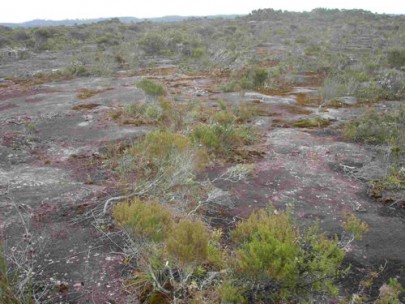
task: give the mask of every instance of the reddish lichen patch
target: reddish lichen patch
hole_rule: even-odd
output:
[[[6,104],[4,105],[0,105],[0,111],[4,111],[9,109],[19,107],[15,104]]]
[[[33,87],[16,84],[3,88],[0,88],[0,101],[2,101],[14,98],[18,98],[35,95],[40,93],[47,92],[47,90]]]
[[[99,89],[93,89],[84,88],[80,89],[78,96],[79,99],[87,99],[92,97],[98,94],[104,93],[104,92],[108,91],[113,90],[113,88]]]
[[[44,101],[44,99],[42,98],[37,98],[33,97],[35,98],[28,98],[24,101],[27,103],[38,103]]]
[[[76,105],[72,107],[72,110],[78,111],[82,111],[89,110],[93,109],[101,105],[93,103],[87,103],[89,104],[84,104]]]

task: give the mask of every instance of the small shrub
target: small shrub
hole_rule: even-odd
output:
[[[229,123],[225,124],[217,124],[208,125],[202,124],[195,127],[191,134],[193,141],[206,147],[208,151],[219,156],[229,156],[238,148],[244,145],[253,143],[257,139],[252,129],[243,126],[239,127]]]
[[[364,222],[359,219],[355,216],[355,215],[351,214],[350,215],[346,215],[344,224],[343,225],[344,230],[352,234],[356,240],[361,240],[363,236],[364,233],[368,231],[368,225]]]
[[[224,281],[220,286],[219,289],[219,293],[221,297],[221,304],[233,304],[246,303],[246,299],[242,296],[243,291],[239,288],[232,285],[232,282],[228,281]]]
[[[389,171],[386,175],[381,178],[377,180],[373,180],[369,182],[370,188],[370,193],[373,197],[378,198],[383,197],[385,191],[392,192],[405,190],[405,167],[399,167],[395,164],[396,165],[392,165]],[[402,206],[405,206],[403,203]],[[388,198],[391,199],[393,198]]]
[[[384,284],[380,287],[378,299],[375,302],[375,304],[401,304],[400,294],[405,292],[405,288],[403,288],[396,278],[390,278],[388,284]]]
[[[403,122],[405,119],[405,106],[400,106],[399,108],[390,110],[383,113],[379,113],[375,110],[369,111],[350,122],[345,126],[343,134],[347,139],[373,144],[383,144],[396,145],[400,147],[405,143],[405,129]]]
[[[113,211],[113,215],[117,222],[135,236],[142,239],[148,239],[157,242],[161,242],[168,234],[173,224],[173,222],[170,211],[165,208],[160,204],[155,202],[143,202],[135,199],[129,202],[122,202],[114,206]]]
[[[214,267],[221,269],[225,266],[225,255],[222,249],[221,248],[220,240],[222,236],[222,231],[220,230],[216,230],[210,234],[210,237],[207,249],[207,262],[208,262]]]
[[[62,74],[65,76],[71,77],[72,76],[89,76],[90,74],[89,70],[80,62],[79,61],[75,61],[71,63],[71,65],[66,68],[62,71]]]
[[[259,280],[270,278],[276,280],[282,280],[291,281],[298,273],[297,260],[299,249],[296,243],[298,235],[298,231],[291,225],[287,215],[283,214],[275,216],[269,216],[268,211],[262,210],[252,214],[249,219],[240,223],[232,233],[232,238],[235,243],[240,244],[240,248],[237,252],[237,271],[250,277],[255,277]]]
[[[225,83],[220,86],[220,89],[224,92],[235,92],[240,91],[241,87],[239,83],[235,80],[232,80],[232,81]]]
[[[143,79],[136,84],[136,86],[144,91],[147,95],[154,96],[163,96],[165,93],[165,91],[162,85],[161,84],[151,80],[147,79]]]
[[[266,69],[256,67],[252,67],[243,73],[239,81],[239,86],[243,89],[252,89],[264,86],[265,82],[269,76],[269,75]]]
[[[177,260],[181,263],[195,263],[193,262],[201,263],[207,259],[208,251],[208,234],[206,228],[202,222],[198,221],[181,220],[179,223],[174,226],[166,242],[166,248],[169,255]]]
[[[379,77],[377,84],[380,90],[380,98],[388,99],[392,99],[403,98],[405,95],[405,72],[393,69],[385,72],[381,75]]]
[[[172,157],[187,151],[191,148],[191,142],[189,138],[181,134],[164,131],[154,131],[147,134],[141,144],[135,148],[136,152],[139,152],[143,154],[143,160],[148,163],[157,166],[161,165],[168,161]]]
[[[144,114],[146,110],[147,104],[145,103],[134,103],[136,102],[129,104],[124,107],[124,111],[127,113],[132,116],[138,117],[142,117]]]
[[[240,104],[239,106],[234,108],[233,111],[233,112],[236,117],[236,122],[241,123],[249,121],[257,115],[258,113],[257,109],[255,107],[246,105],[247,104]]]
[[[192,51],[192,57],[198,59],[204,56],[205,54],[205,50],[202,48],[194,48]]]
[[[7,271],[7,262],[5,257],[3,251],[2,247],[0,247],[0,301],[1,303],[10,304],[18,304],[22,303],[15,293],[13,287],[14,283],[9,277],[9,275]],[[27,302],[30,303],[32,302]]]
[[[157,121],[161,118],[163,114],[163,110],[158,104],[154,103],[153,103],[149,105],[148,105],[145,110],[145,114],[146,118]]]
[[[256,286],[273,286],[271,295],[266,288],[260,290],[254,289],[258,300],[268,298],[289,300],[297,296],[301,298],[308,295],[309,290],[312,294],[323,293],[337,294],[337,288],[333,283],[334,279],[340,275],[339,268],[345,254],[343,250],[339,248],[337,239],[329,240],[326,235],[319,232],[317,226],[312,227],[305,234],[301,234],[298,229],[292,225],[290,217],[285,213],[271,214],[271,211],[262,210],[255,212],[246,220],[241,222],[231,234],[236,247],[236,256],[233,268],[236,276],[245,278],[238,282],[238,286],[243,286],[246,292]]]
[[[392,49],[394,50],[390,50],[387,55],[388,64],[393,68],[400,68],[405,66],[405,49]]]
[[[228,125],[232,124],[235,120],[236,119],[234,115],[227,111],[223,110],[215,113],[212,117],[212,121],[221,125]]]
[[[265,69],[259,68],[255,70],[254,69],[253,76],[253,83],[255,87],[263,86],[268,77],[268,73]]]
[[[197,170],[203,166],[204,158],[204,153],[198,151],[192,146],[192,142],[188,137],[178,133],[158,130],[148,133],[141,142],[129,148],[123,156],[128,155],[133,157],[136,164],[135,173],[138,178],[138,183],[154,184],[153,191],[153,195],[157,196],[163,195],[173,187],[182,187],[193,184],[194,179],[194,175]]]
[[[139,40],[139,44],[142,49],[149,55],[154,55],[162,53],[167,45],[165,37],[159,33],[147,33]]]

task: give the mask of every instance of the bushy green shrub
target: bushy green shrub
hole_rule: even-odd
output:
[[[143,79],[136,84],[136,86],[144,91],[147,95],[156,96],[163,96],[165,93],[164,87],[161,84],[151,80],[147,79]]]
[[[161,118],[164,113],[164,111],[160,105],[160,104],[156,102],[151,102],[153,103],[133,103],[128,105],[124,108],[125,112],[129,114],[131,118],[141,118],[145,120],[145,121],[156,122]]]
[[[169,255],[181,263],[200,263],[206,261],[208,253],[208,239],[209,241],[207,230],[203,223],[199,221],[182,220],[174,226],[166,242],[166,248]]]
[[[70,65],[63,70],[62,73],[65,76],[89,76],[90,74],[90,73],[87,67],[83,65],[84,64],[79,61],[73,61]]]
[[[361,240],[363,236],[363,234],[367,232],[368,230],[368,225],[364,222],[359,219],[355,216],[355,215],[351,214],[350,215],[346,215],[345,220],[343,227],[346,232],[351,233],[356,240]]]
[[[245,89],[253,89],[255,88],[264,86],[265,82],[270,74],[265,69],[256,67],[251,67],[242,74],[239,80],[239,84],[240,88]]]
[[[208,151],[219,156],[229,156],[236,149],[244,145],[253,143],[257,138],[254,132],[251,128],[242,126],[237,126],[233,124],[222,124],[217,123],[209,125],[203,124],[197,125],[191,133],[191,137],[193,141],[206,147]]]
[[[392,49],[394,50],[390,50],[387,55],[388,64],[393,68],[400,68],[405,66],[405,49]]]
[[[388,146],[387,152],[384,156],[385,160],[388,160],[386,174],[379,179],[369,181],[371,195],[378,198],[382,197],[386,191],[400,191],[405,189],[405,170],[403,166],[405,158],[405,126],[403,122],[405,121],[405,106],[403,106],[380,113],[375,110],[370,110],[347,124],[343,131],[344,136],[348,139],[366,143],[384,145]]]
[[[405,106],[400,106],[399,108],[380,113],[375,110],[369,111],[350,122],[346,125],[343,133],[347,139],[374,144],[386,144],[402,146],[405,142],[405,127],[403,123],[405,119]]]
[[[144,202],[134,199],[132,201],[116,204],[113,209],[113,215],[115,219],[121,226],[126,228],[136,238],[151,240],[155,242],[161,242],[169,234],[173,224],[172,217],[170,211],[160,204],[155,202]]]
[[[147,134],[142,142],[131,150],[137,154],[139,153],[143,154],[144,161],[157,166],[164,163],[173,156],[180,154],[187,151],[191,148],[191,143],[190,139],[186,136],[178,133],[174,133],[167,131],[154,131]]]
[[[172,189],[176,187],[177,191],[181,189],[185,189],[194,183],[195,174],[200,168],[204,167],[205,161],[205,157],[204,150],[197,149],[193,146],[191,141],[187,136],[177,133],[157,130],[147,134],[144,139],[140,142],[127,149],[121,157],[129,159],[128,163],[133,166],[132,174],[136,176],[138,185],[146,185],[153,186],[153,192],[150,193],[155,197],[165,196]]]
[[[339,268],[345,254],[343,250],[339,248],[337,239],[329,239],[314,226],[302,235],[297,227],[293,226],[290,217],[284,212],[273,214],[267,210],[254,211],[247,220],[241,222],[231,234],[236,247],[236,256],[233,268],[236,277],[243,277],[243,281],[236,284],[243,287],[246,292],[254,286],[272,286],[271,294],[264,290],[256,290],[257,300],[266,298],[281,299],[293,298],[299,294],[301,298],[311,293],[326,293],[337,294],[337,287],[332,283],[339,273]]]
[[[398,282],[398,279],[394,278],[390,278],[388,284],[384,284],[380,287],[379,291],[379,295],[376,301],[375,300],[375,304],[399,304],[403,303],[400,298],[401,292],[402,294],[405,292],[405,288]]]
[[[392,70],[385,71],[381,76],[380,74],[377,84],[380,89],[380,93],[379,98],[390,99],[390,100],[399,98],[403,98],[405,95],[405,72],[392,69]]]
[[[139,44],[142,49],[148,54],[146,55],[155,55],[159,54],[164,51],[164,50],[166,46],[166,40],[164,36],[159,33],[158,33],[150,32],[152,33],[147,33],[139,40]]]
[[[221,297],[221,304],[233,304],[246,303],[246,299],[242,296],[243,290],[239,288],[232,285],[232,282],[228,281],[225,281],[219,286],[219,290],[218,290]]]
[[[237,271],[249,277],[256,277],[259,281],[268,278],[275,280],[291,281],[298,275],[298,256],[299,248],[296,241],[298,237],[298,231],[291,224],[286,214],[270,216],[267,211],[262,210],[252,214],[249,219],[240,223],[232,233],[233,241],[241,246],[237,251]]]

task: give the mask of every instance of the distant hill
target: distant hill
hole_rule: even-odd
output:
[[[157,22],[178,22],[189,19],[194,18],[205,18],[212,19],[219,18],[232,19],[237,17],[241,15],[214,15],[212,16],[167,16],[151,18],[122,17],[114,18],[106,18],[84,19],[76,19],[54,20],[49,20],[37,19],[25,22],[19,23],[0,23],[0,25],[14,28],[17,27],[31,28],[32,27],[41,27],[64,26],[70,26],[88,24],[106,21],[113,19],[117,19],[123,23],[129,23],[146,21]]]

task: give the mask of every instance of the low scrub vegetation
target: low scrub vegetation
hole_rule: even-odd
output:
[[[374,180],[370,181],[371,191],[372,195],[379,198],[387,191],[397,190],[401,190],[405,189],[405,128],[404,124],[405,116],[405,107],[401,105],[384,112],[380,112],[373,110],[367,112],[361,116],[347,124],[344,130],[344,135],[349,139],[375,145],[384,145],[386,151],[384,157],[387,161],[387,166],[386,175],[382,178],[378,180]]]
[[[170,231],[173,225],[173,222],[170,211],[165,208],[160,204],[155,202],[143,202],[135,199],[129,202],[125,202],[115,205],[113,211],[113,216],[119,224],[130,232],[130,234],[142,240],[149,239],[155,242],[161,242]]]
[[[304,232],[300,231],[289,214],[270,209],[253,212],[249,218],[238,223],[235,229],[230,232],[232,242],[227,249],[221,246],[222,233],[211,229],[199,220],[185,218],[175,221],[168,208],[156,203],[142,202],[136,199],[129,202],[123,202],[116,205],[113,213],[117,222],[130,232],[132,239],[132,246],[136,246],[136,258],[134,276],[128,278],[128,282],[141,293],[141,298],[148,303],[154,303],[155,298],[165,303],[176,301],[182,303],[200,299],[207,303],[219,301],[223,303],[277,303],[281,301],[307,300],[317,295],[337,295],[338,289],[334,280],[345,275],[348,270],[342,269],[341,264],[345,254],[341,243],[337,237],[329,237],[315,226]],[[365,232],[364,223],[353,216],[348,218],[347,229],[359,235]]]
[[[137,83],[136,86],[141,89],[148,95],[156,97],[159,96],[163,96],[165,93],[164,87],[159,83],[152,80],[148,79],[145,78]]]
[[[275,301],[292,299],[296,297],[303,297],[320,293],[336,294],[338,290],[333,283],[335,278],[344,273],[339,271],[341,263],[345,255],[344,251],[338,247],[338,239],[330,239],[324,234],[320,233],[316,226],[302,234],[293,224],[287,213],[274,214],[267,210],[261,210],[253,213],[247,220],[240,223],[232,233],[232,237],[236,247],[236,257],[232,266],[235,277],[235,284],[249,295],[250,301],[262,301],[271,298]]]
[[[257,135],[252,130],[248,128],[238,126],[218,124],[213,124],[207,125],[203,124],[195,127],[191,135],[192,139],[197,143],[207,148],[209,152],[219,156],[230,156],[240,147],[253,143],[257,139]]]
[[[345,126],[344,134],[348,139],[373,144],[387,144],[393,146],[402,146],[405,142],[405,128],[403,124],[405,117],[405,106],[401,106],[396,109],[388,110],[384,112],[378,112],[374,110],[369,111],[363,115],[349,123]]]

